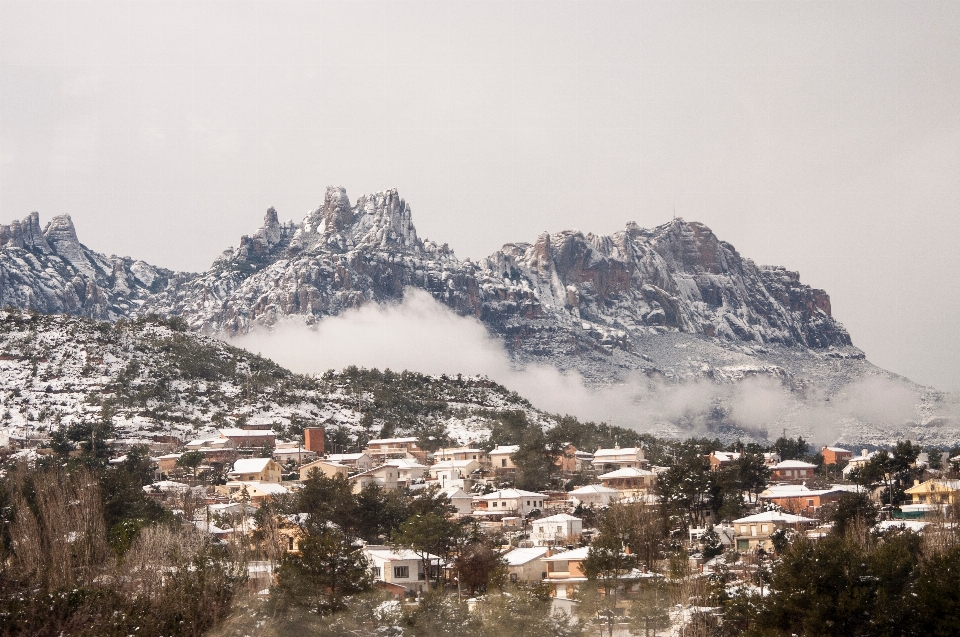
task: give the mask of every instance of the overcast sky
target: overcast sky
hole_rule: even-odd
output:
[[[801,280],[830,292],[835,314],[873,363],[948,391],[960,385],[960,2],[887,3],[473,2],[33,2],[0,2],[0,223],[40,211],[42,224],[55,214],[71,213],[83,243],[99,251],[133,256],[175,269],[204,270],[220,252],[257,228],[268,205],[297,220],[321,202],[326,185],[344,185],[351,196],[395,187],[411,205],[419,235],[450,244],[461,258],[486,256],[507,241],[532,241],[543,230],[614,232],[631,220],[650,228],[677,216],[705,223],[748,258],[801,271]]]

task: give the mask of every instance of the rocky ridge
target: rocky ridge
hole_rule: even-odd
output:
[[[955,421],[942,415],[944,396],[870,365],[832,314],[828,293],[801,283],[798,273],[779,267],[757,265],[700,223],[678,219],[649,230],[628,222],[624,230],[605,237],[573,230],[541,234],[533,243],[510,243],[483,260],[459,260],[447,246],[418,237],[409,205],[393,190],[362,196],[352,203],[343,188],[327,188],[323,203],[299,222],[281,222],[275,209],[268,209],[262,227],[217,258],[209,270],[201,273],[174,272],[127,258],[101,255],[80,244],[69,216],[56,217],[41,231],[37,213],[0,228],[0,305],[109,320],[157,315],[182,317],[194,331],[212,335],[232,335],[270,327],[282,320],[303,320],[306,324],[370,303],[398,303],[410,287],[420,289],[460,315],[477,317],[503,343],[518,365],[540,363],[581,374],[592,385],[606,385],[640,377],[668,382],[691,381],[734,385],[758,376],[772,379],[796,395],[838,396],[853,382],[878,375],[904,384],[917,396],[918,412],[914,425],[939,427],[948,438]],[[872,431],[870,422],[855,422],[848,440],[885,440],[890,431]]]

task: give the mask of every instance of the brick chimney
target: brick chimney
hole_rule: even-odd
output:
[[[325,452],[325,432],[324,428],[318,427],[312,428],[304,428],[304,448],[319,455],[323,455]]]

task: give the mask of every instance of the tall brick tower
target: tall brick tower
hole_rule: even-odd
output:
[[[325,454],[325,430],[321,427],[304,428],[304,448],[309,451],[315,452],[319,455]]]

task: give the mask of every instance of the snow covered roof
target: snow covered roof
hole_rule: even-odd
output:
[[[438,490],[436,497],[445,496],[451,499],[456,498],[473,498],[459,487],[455,486],[451,486]]]
[[[619,492],[617,490],[603,485],[587,485],[578,488],[570,492],[569,495],[574,496],[592,494],[615,494]]]
[[[516,453],[519,449],[519,445],[499,445],[491,451],[489,455],[510,454]]]
[[[811,490],[807,488],[799,488],[795,487],[792,489],[783,489],[773,490],[769,489],[760,494],[759,498],[769,499],[799,497],[807,497],[820,496],[831,493],[840,492],[840,490],[834,489]],[[785,487],[790,485],[781,485]]]
[[[163,480],[144,486],[143,489],[146,493],[154,490],[167,491],[185,491],[191,489],[188,484],[167,480]]]
[[[742,454],[738,452],[730,452],[714,451],[712,454],[716,459],[722,462],[732,461],[739,459]]]
[[[832,451],[836,453],[852,453],[852,451],[840,447],[828,446],[823,449]]]
[[[609,456],[632,455],[642,454],[642,449],[637,448],[619,448],[599,449],[593,454],[595,458]]]
[[[470,466],[471,464],[480,466],[476,460],[468,459],[464,460],[450,460],[438,462],[430,466],[430,471],[455,468],[464,468]]]
[[[246,458],[237,460],[231,473],[258,473],[264,470],[268,464],[273,459],[269,458]]]
[[[335,462],[356,461],[360,459],[365,456],[370,457],[363,453],[352,453],[348,454],[328,454],[326,458],[327,460]]]
[[[544,558],[545,561],[578,561],[586,558],[590,547],[581,547],[573,550],[560,553]]]
[[[769,511],[734,520],[734,524],[738,524],[764,522],[779,522],[791,524],[815,523],[816,520],[801,516],[773,511]]]
[[[772,467],[774,470],[783,469],[797,469],[804,468],[815,469],[817,465],[796,460],[785,460]]]
[[[275,437],[276,434],[270,430],[248,430],[236,428],[226,428],[218,430],[222,437],[259,437],[266,436]]]
[[[387,459],[384,464],[394,466],[400,468],[413,469],[420,468],[427,469],[426,465],[422,465],[414,460],[406,459]]]
[[[541,498],[545,499],[547,496],[542,494],[511,488],[497,491],[479,496],[478,499],[485,500],[491,500],[512,499],[532,497]]]
[[[393,549],[389,547],[379,546],[369,546],[364,549],[364,552],[375,558],[388,562],[392,561],[419,560],[424,559],[433,560],[440,559],[440,557],[432,554],[426,553],[422,555],[408,549]]]
[[[626,467],[600,475],[600,479],[630,478],[643,477],[648,477],[657,476],[654,472],[647,470]]]
[[[367,443],[368,446],[375,445],[394,444],[417,443],[417,438],[415,437],[406,437],[402,438],[392,438],[371,440]]]
[[[582,521],[581,519],[571,515],[562,513],[551,516],[535,520],[534,523],[555,523],[573,521]]]
[[[542,558],[546,554],[549,549],[546,547],[534,547],[532,548],[517,548],[507,553],[503,556],[507,566],[521,566],[534,560]]]

